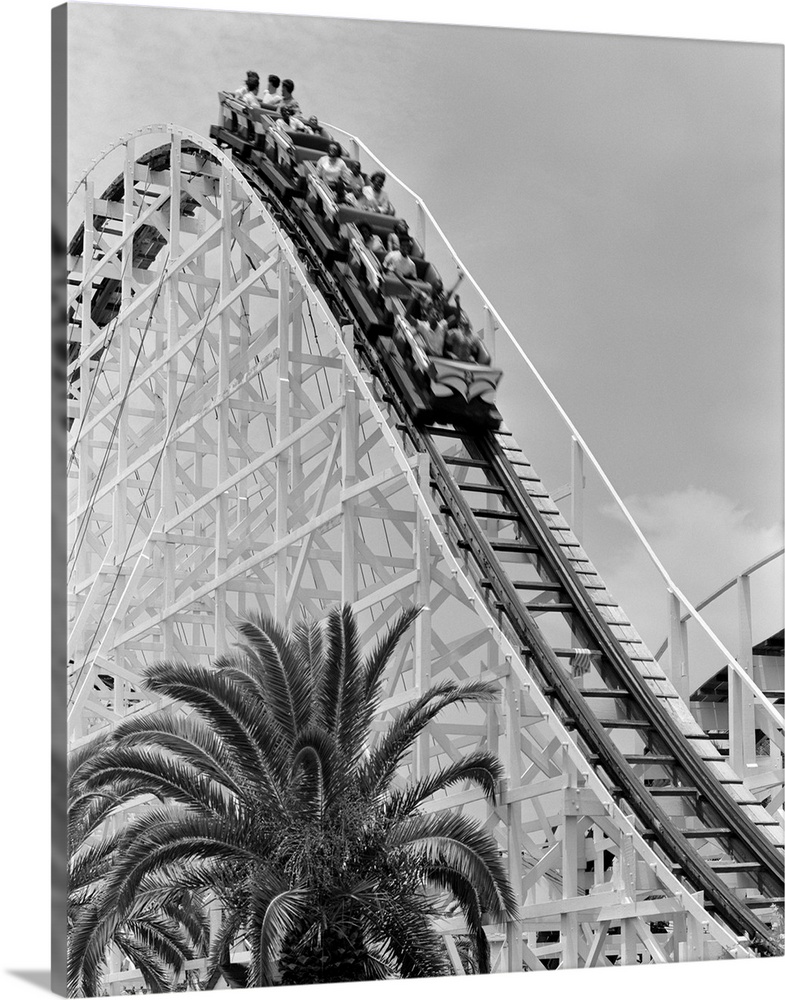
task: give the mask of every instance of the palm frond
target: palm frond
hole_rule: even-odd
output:
[[[379,908],[369,907],[363,909],[363,923],[365,936],[394,961],[397,975],[403,978],[413,978],[448,975],[450,971],[449,958],[441,935],[436,931],[426,910],[416,898],[399,898],[388,895],[382,897],[382,904]]]
[[[331,609],[326,620],[326,643],[323,669],[317,688],[317,697],[321,710],[320,715],[326,728],[334,734],[339,749],[350,766],[358,759],[364,748],[365,731],[362,710],[364,691],[358,629],[350,605]]]
[[[191,706],[223,740],[244,783],[251,788],[261,785],[264,792],[282,807],[281,778],[285,762],[284,750],[270,735],[264,726],[266,710],[255,695],[250,679],[244,684],[238,676],[228,677],[226,671],[176,664],[159,663],[146,670],[146,686],[156,693],[165,695]]]
[[[75,793],[72,789],[68,809],[68,827],[67,836],[70,853],[91,834],[95,833],[113,812],[133,798],[133,788],[130,783],[117,781],[112,787],[95,791]]]
[[[247,919],[246,911],[238,908],[228,912],[224,911],[221,924],[211,939],[207,967],[207,981],[205,985],[205,989],[213,989],[221,974],[221,967],[229,963],[231,950]]]
[[[436,717],[449,706],[462,703],[492,700],[496,695],[496,688],[492,683],[476,681],[461,682],[446,681],[433,686],[408,705],[403,708],[373,749],[359,776],[359,782],[367,796],[377,795],[388,787],[415,740]]]
[[[124,931],[116,936],[116,944],[142,975],[146,985],[151,991],[157,993],[170,992],[172,984],[172,979],[163,963],[152,949],[130,932]]]
[[[85,743],[68,751],[68,777],[69,787],[78,788],[80,777],[80,768],[85,761],[89,761],[95,752],[109,740],[112,734],[108,731],[102,730]]]
[[[324,645],[322,628],[320,623],[309,616],[305,616],[292,628],[292,643],[303,673],[308,679],[311,704],[311,724],[317,724],[321,721],[318,716],[318,705],[314,695],[317,681],[323,670]]]
[[[112,732],[112,742],[130,746],[159,747],[174,754],[200,771],[239,794],[242,788],[242,776],[234,772],[233,761],[224,741],[197,716],[175,715],[168,711],[161,711],[149,715],[133,716],[120,722]]]
[[[366,658],[363,669],[366,705],[371,718],[375,712],[381,696],[381,680],[392,655],[411,626],[422,612],[422,607],[412,606],[403,610],[388,628],[384,635],[378,642],[371,654]]]
[[[431,884],[450,893],[456,900],[464,916],[469,934],[474,944],[479,972],[483,974],[491,972],[490,959],[490,946],[482,924],[482,910],[478,893],[473,883],[462,873],[445,865],[435,864],[428,867],[426,877]]]
[[[123,933],[132,935],[135,942],[144,946],[150,954],[155,954],[157,958],[177,974],[181,971],[186,962],[195,956],[176,925],[154,913],[147,913],[124,921]]]
[[[262,839],[252,820],[240,814],[223,819],[199,815],[174,806],[166,806],[149,810],[131,822],[127,828],[120,857],[107,878],[100,899],[100,917],[110,913],[126,915],[144,877],[187,859],[207,861],[238,861],[258,859],[272,845]]]
[[[283,734],[291,741],[303,727],[309,725],[311,714],[311,695],[310,672],[305,669],[288,634],[271,617],[261,615],[239,622],[238,631],[247,641],[242,647],[248,655],[262,690],[265,703]]]
[[[117,848],[122,838],[122,832],[118,831],[91,842],[84,842],[69,853],[69,891],[80,889],[102,879],[111,861],[111,856]]]
[[[112,914],[101,920],[99,916],[98,905],[94,902],[90,902],[81,907],[71,923],[67,951],[67,992],[70,997],[93,996],[97,994],[101,971],[105,965],[107,949],[121,919]]]
[[[142,903],[166,898],[170,894],[177,891],[197,894],[209,891],[219,895],[225,879],[242,881],[248,867],[252,862],[247,859],[243,861],[231,862],[224,857],[219,858],[189,858],[166,864],[158,865],[155,870],[147,872],[141,878],[136,893],[136,899]]]
[[[305,889],[286,889],[271,900],[264,911],[258,930],[259,940],[259,982],[249,982],[249,985],[269,986],[274,985],[274,959],[280,944],[286,936],[302,918],[308,904],[310,894]],[[254,928],[257,924],[258,914],[254,918]]]
[[[339,768],[336,774],[336,742],[333,735],[313,726],[300,734],[291,749],[292,759],[290,770],[293,795],[297,802],[298,816],[311,816],[321,822],[325,808],[332,803],[343,784],[344,774]]]
[[[178,900],[174,894],[160,901],[160,907],[162,912],[170,921],[181,926],[183,932],[194,956],[206,956],[209,950],[210,942],[210,930],[205,901],[198,893],[188,892],[183,893],[181,889],[180,897],[186,897]]]
[[[506,917],[516,919],[518,910],[516,897],[501,860],[498,844],[473,818],[454,813],[439,813],[411,817],[392,827],[387,836],[388,847],[403,848],[409,853],[421,859],[426,867],[436,864],[453,868],[472,882],[478,893],[483,910],[497,918]]]
[[[496,755],[485,751],[473,751],[459,760],[433,772],[418,781],[408,784],[403,790],[391,792],[384,807],[385,816],[398,819],[409,815],[435,794],[461,782],[467,781],[477,785],[481,788],[486,798],[495,804],[495,796],[496,788],[504,773],[503,766]]]
[[[128,799],[147,794],[152,794],[163,800],[170,799],[218,816],[225,814],[228,806],[235,799],[235,795],[198,770],[191,764],[155,746],[127,746],[121,743],[107,745],[88,763],[83,766],[83,787],[87,793],[115,787],[117,782],[122,782]]]

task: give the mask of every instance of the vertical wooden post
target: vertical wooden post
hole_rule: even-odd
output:
[[[135,221],[134,197],[135,148],[133,140],[129,140],[125,148],[124,168],[123,225],[123,236],[128,237]],[[113,538],[116,556],[122,558],[127,542],[127,484],[125,478],[121,478],[115,490],[113,500]],[[122,393],[127,387],[131,376],[131,325],[128,319],[119,324],[119,380]],[[121,251],[120,311],[124,310],[130,306],[132,298],[133,240],[131,237]],[[116,439],[117,467],[117,476],[122,477],[127,464],[128,447],[129,407],[127,403],[119,409]]]
[[[593,883],[595,887],[599,886],[604,883],[605,879],[604,870],[604,854],[606,842],[606,838],[602,830],[599,826],[594,826],[592,833],[594,861]]]
[[[620,921],[621,925],[621,964],[626,965],[637,964],[637,933],[635,923],[635,918],[624,918]]]
[[[745,684],[742,677],[728,665],[728,700],[730,765],[741,777],[745,777],[748,768],[755,765],[755,722],[754,697]],[[753,657],[752,652],[752,622],[750,580],[748,575],[741,575],[737,581],[738,631],[738,664],[752,678]]]
[[[680,696],[685,702],[689,704],[690,690],[687,627],[686,622],[681,622],[681,602],[674,592],[668,587],[669,635],[670,679]]]
[[[671,942],[671,953],[672,961],[677,962],[682,962],[686,960],[686,946],[687,934],[686,913],[682,909],[673,913],[673,928]]]
[[[79,350],[84,358],[79,370],[79,440],[74,458],[78,464],[79,476],[77,498],[79,509],[85,511],[76,521],[74,536],[77,551],[73,573],[76,582],[90,575],[92,552],[89,545],[82,541],[83,523],[90,515],[87,505],[90,495],[91,480],[90,467],[91,463],[93,432],[85,429],[90,414],[90,398],[94,377],[89,354],[85,351],[92,338],[93,325],[92,320],[93,281],[88,281],[82,293],[82,325],[79,337]],[[82,274],[88,274],[92,266],[95,243],[95,218],[93,214],[93,182],[88,178],[85,183],[84,237],[82,249]],[[72,649],[72,656],[78,657],[82,643],[79,648]]]
[[[219,300],[227,296],[231,289],[232,209],[232,192],[233,178],[225,166],[221,172],[220,190],[222,227],[221,232],[221,265],[219,291]],[[219,576],[226,570],[228,563],[228,495],[224,492],[216,499],[215,575]],[[224,482],[229,476],[229,424],[230,416],[228,399],[223,399],[217,409],[218,426],[217,431],[217,482]],[[231,322],[229,310],[225,310],[220,316],[218,362],[218,394],[225,392],[230,380],[230,350]],[[227,597],[226,586],[222,585],[215,591],[215,624],[214,647],[215,656],[224,653],[228,648],[226,601]]]
[[[170,260],[176,260],[180,252],[181,145],[179,135],[173,131],[170,136],[170,206],[169,219],[170,241]],[[176,516],[176,483],[177,441],[170,440],[165,447],[161,465],[162,505],[164,526]],[[180,354],[173,352],[165,367],[165,426],[167,431],[173,428],[180,390],[178,375]],[[179,274],[174,272],[168,280],[166,288],[167,323],[167,350],[171,352],[179,338]],[[164,608],[169,607],[175,602],[176,588],[176,544],[168,539],[163,545],[164,581]],[[174,623],[170,617],[162,623],[164,658],[168,660],[174,657]]]
[[[289,263],[281,252],[278,268],[279,279],[278,322],[279,352],[276,409],[276,440],[279,444],[290,434],[290,407],[289,372],[291,272]],[[283,450],[276,459],[276,514],[275,537],[278,542],[286,535],[288,528],[289,450]],[[286,616],[287,557],[287,551],[285,547],[276,554],[274,582],[275,587],[274,602],[274,613],[279,624],[284,625]]]
[[[700,961],[703,956],[703,940],[704,936],[702,923],[695,917],[688,913],[686,917],[686,961]]]
[[[492,702],[487,705],[486,712],[486,740],[488,751],[497,755],[499,754],[499,738],[500,722],[499,709],[496,703]],[[487,647],[487,669],[492,672],[498,671],[500,664],[500,650],[492,632],[489,632]]]
[[[505,706],[506,710],[507,759],[506,766],[509,784],[518,785],[521,777],[521,761],[520,718],[521,692],[517,681],[511,672],[507,674]],[[522,913],[522,826],[521,801],[514,801],[506,805],[508,875]],[[517,922],[508,920],[506,928],[507,960],[507,971],[521,971],[523,967],[522,931]]]
[[[201,345],[194,343],[195,360],[193,368],[194,393],[198,393],[203,386],[205,381],[205,366],[204,362],[205,346],[203,341]],[[207,300],[207,295],[205,287],[202,283],[196,283],[193,288],[194,303],[196,316],[201,317],[205,316],[205,304]],[[198,487],[204,488],[204,454],[198,450],[193,455],[193,478]],[[203,255],[199,255],[194,260],[191,266],[193,273],[201,276],[205,276],[205,263]],[[202,238],[206,228],[206,220],[205,213],[199,213],[198,217],[196,239]],[[192,626],[192,641],[195,646],[199,643],[201,626],[195,622]]]
[[[346,490],[357,482],[357,452],[359,439],[358,404],[354,383],[345,360],[342,375],[342,386],[344,401],[341,420],[341,451],[342,489]],[[342,581],[341,585],[342,603],[352,603],[357,599],[356,525],[356,500],[342,500]],[[347,324],[342,330],[344,342],[349,350],[353,350],[353,327]]]
[[[300,395],[302,388],[302,380],[303,366],[302,362],[303,344],[303,304],[304,298],[303,289],[298,285],[291,301],[291,347],[289,357],[289,374],[292,397],[296,400]],[[302,464],[302,440],[297,440],[293,445],[291,451],[291,468],[290,473],[292,493],[295,493],[303,477]],[[302,422],[302,417],[292,412],[290,419],[292,433],[298,430]]]
[[[578,878],[578,817],[574,802],[578,787],[576,766],[569,755],[567,744],[562,744],[562,769],[566,779],[563,795],[562,838],[562,896],[565,900],[577,897],[579,893]],[[562,913],[560,920],[560,937],[562,957],[561,968],[577,968],[579,959],[578,913]]]
[[[430,600],[431,586],[431,545],[430,518],[424,516],[418,504],[416,526],[413,539],[415,568],[417,572],[417,579],[415,600],[423,609],[415,624],[414,657],[415,687],[424,692],[431,684],[431,648],[432,642]],[[415,774],[417,778],[425,777],[429,773],[430,757],[430,737],[427,730],[417,738],[415,749]],[[420,488],[427,493],[429,488],[430,462],[427,454],[418,454],[416,472]]]
[[[632,835],[622,831],[620,835],[618,857],[619,881],[625,898],[631,902],[635,902],[637,895],[637,857]],[[634,917],[621,919],[621,965],[635,964],[637,960],[638,940],[635,921]]]
[[[251,295],[248,291],[241,295],[239,304],[240,314],[239,349],[244,356],[248,357],[250,362],[251,327],[250,314]],[[236,539],[243,530],[243,523],[249,511],[248,492],[252,484],[247,480],[237,485],[235,492],[234,530]],[[238,427],[238,434],[241,441],[247,441],[251,421],[249,412],[243,409],[234,412]],[[244,283],[251,273],[251,263],[247,254],[243,253],[240,257],[239,268],[239,282]],[[242,590],[237,593],[235,598],[238,617],[245,617],[247,610],[247,594]]]

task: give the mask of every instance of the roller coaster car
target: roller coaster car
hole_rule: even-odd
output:
[[[318,248],[326,266],[331,267],[336,261],[343,262],[348,261],[351,236],[360,234],[341,223],[343,209],[349,207],[336,203],[334,191],[317,175],[313,162],[305,162],[302,166],[301,170],[305,177],[308,190],[306,204],[299,207],[300,219]],[[321,137],[309,136],[310,141]]]
[[[337,263],[333,269],[340,284],[344,295],[351,305],[369,341],[374,344],[380,336],[392,337],[393,327],[385,313],[374,304],[378,297],[377,293],[366,284],[361,283],[355,268],[352,264]]]
[[[488,404],[495,403],[496,389],[503,372],[490,366],[433,356],[426,353],[407,320],[400,316],[395,317],[396,342],[400,345],[399,352],[409,356],[415,369],[429,384],[429,389],[433,396],[443,398],[457,395],[468,404],[476,399]]]
[[[383,274],[382,265],[387,251],[373,252],[364,245],[357,227],[365,222],[384,243],[399,219],[395,217],[370,212],[350,206],[340,206],[336,221],[348,227],[353,272],[377,295],[387,300],[407,299],[415,288],[430,295],[440,284],[440,278],[433,265],[424,260],[422,248],[415,241],[411,256],[416,269],[417,277],[405,283],[389,272]]]
[[[231,147],[241,159],[248,159],[253,149],[263,149],[265,135],[275,118],[280,117],[277,113],[258,109],[251,108],[229,92],[218,92],[221,114],[221,124],[210,127],[210,137],[218,142]]]
[[[377,347],[391,376],[396,383],[416,424],[451,424],[465,429],[481,431],[498,429],[502,422],[501,415],[494,405],[495,387],[501,376],[501,371],[484,366],[464,364],[443,359],[429,358],[412,337],[402,341],[400,331],[396,330],[398,336],[382,335],[377,338]]]

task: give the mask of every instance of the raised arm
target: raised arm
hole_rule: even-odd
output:
[[[459,268],[456,282],[449,291],[445,293],[445,303],[448,302],[457,290],[465,275],[461,268]],[[456,295],[456,304],[460,309],[460,300]]]

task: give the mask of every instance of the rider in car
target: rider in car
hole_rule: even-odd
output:
[[[383,189],[386,178],[386,174],[378,170],[370,176],[370,184],[362,188],[362,198],[359,206],[370,211],[378,212],[382,214],[395,215],[395,211]]]
[[[413,243],[410,237],[405,236],[400,239],[399,249],[391,251],[386,255],[382,265],[384,271],[390,271],[406,283],[417,277],[416,267],[411,255]]]
[[[350,173],[342,156],[339,144],[335,142],[331,142],[328,147],[328,152],[317,161],[316,168],[317,177],[324,181],[329,187],[334,188],[339,179],[347,186],[350,177]]]
[[[268,75],[268,85],[260,100],[263,107],[276,111],[282,100],[282,96],[278,90],[280,83],[280,78],[274,74]]]
[[[450,359],[466,363],[473,363],[487,366],[491,364],[491,357],[480,337],[475,333],[468,318],[462,314],[457,326],[447,328],[444,344],[444,357]]]

